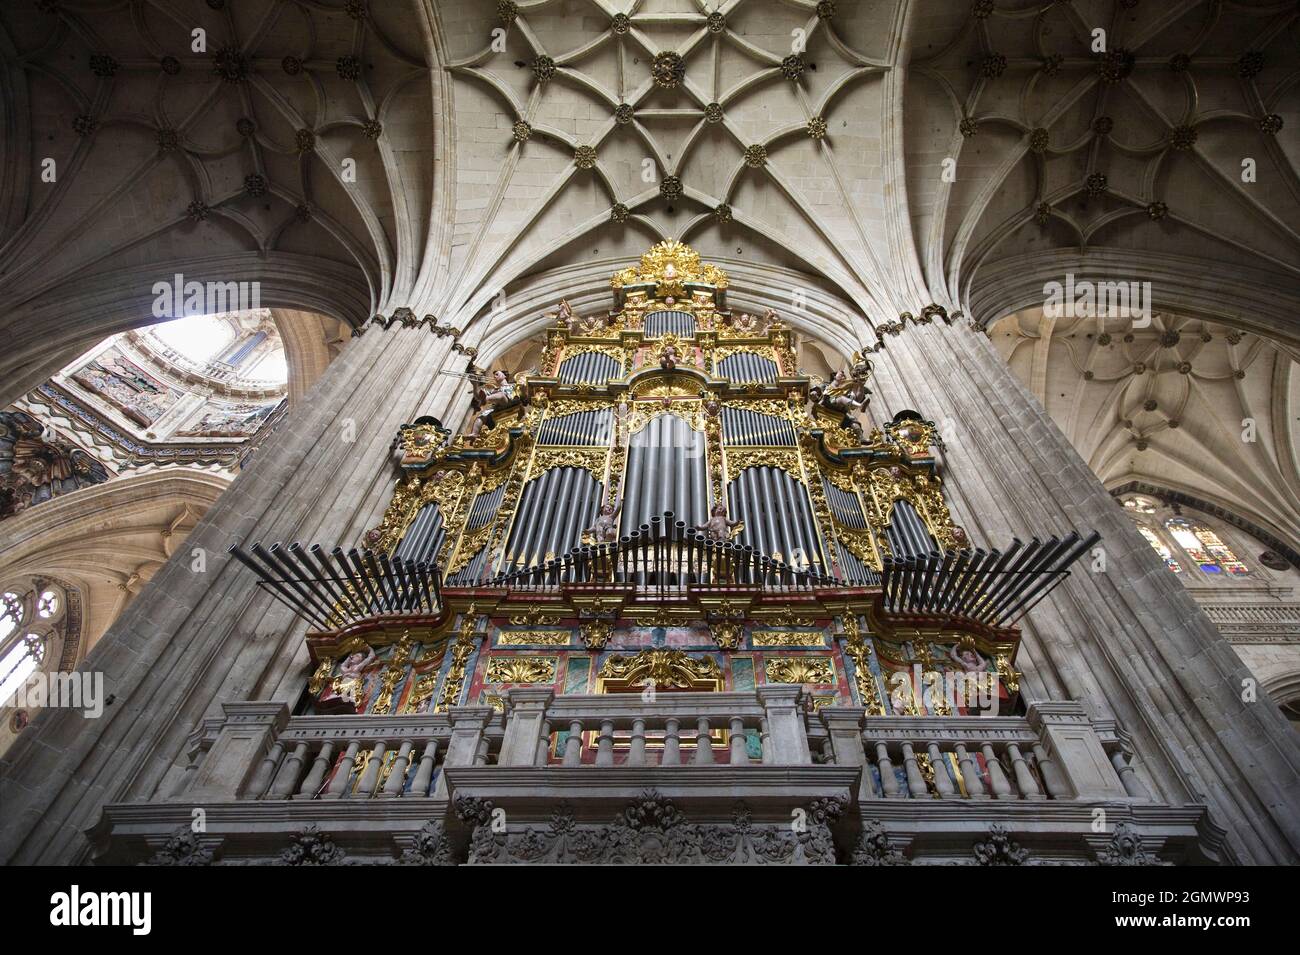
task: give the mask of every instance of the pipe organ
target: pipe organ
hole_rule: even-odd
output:
[[[510,686],[547,687],[557,695],[631,691],[628,672],[677,690],[746,689],[773,683],[801,684],[807,706],[860,706],[870,715],[974,713],[974,703],[926,695],[918,674],[957,674],[989,681],[997,691],[980,705],[1012,711],[1018,704],[1016,617],[1065,577],[1067,566],[1091,541],[1074,536],[1002,551],[974,549],[949,512],[933,449],[940,441],[933,423],[908,410],[870,431],[856,419],[870,366],[861,354],[829,383],[809,376],[798,365],[794,332],[776,315],[733,314],[726,305],[727,276],[686,246],[669,240],[612,278],[613,308],[605,315],[577,317],[564,304],[546,335],[539,367],[477,396],[474,425],[455,437],[434,418],[402,427],[400,477],[382,522],[366,534],[354,564],[293,567],[255,545],[253,555],[234,549],[279,600],[311,611],[307,640],[316,669],[305,706],[320,712],[409,713],[475,703],[500,707]],[[546,742],[555,759],[558,735]]]

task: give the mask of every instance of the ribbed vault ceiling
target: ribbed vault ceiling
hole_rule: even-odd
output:
[[[1208,500],[1290,542],[1300,539],[1300,362],[1269,341],[1228,327],[1173,314],[1156,314],[1148,328],[1134,329],[1116,321],[1100,323],[1093,319],[1046,319],[1040,309],[1007,317],[989,330],[994,343],[1026,386],[1033,391],[1093,471],[1112,489],[1137,481]]]
[[[404,306],[470,330],[477,341],[524,335],[559,276],[593,294],[608,271],[666,235],[686,239],[714,262],[755,275],[764,300],[789,306],[796,288],[807,288],[824,308],[804,323],[836,325],[823,336],[844,347],[873,339],[869,327],[936,301],[985,321],[1035,301],[1045,279],[1091,268],[1138,279],[1158,267],[1157,299],[1299,339],[1288,318],[1300,304],[1300,117],[1295,114],[1300,13],[1294,3],[1235,3],[1212,0],[948,0],[732,0],[716,7],[693,0],[535,0],[523,3],[347,0],[17,0],[0,11],[4,119],[0,320],[17,345],[58,359],[92,339],[147,321],[151,284],[178,271],[197,279],[260,279],[264,305],[317,310],[354,322]],[[1193,280],[1218,270],[1224,281],[1191,297]],[[1107,54],[1091,52],[1093,28],[1107,30]],[[43,158],[57,162],[58,182],[40,181]],[[1241,183],[1242,158],[1255,160],[1257,182]],[[192,51],[193,29],[206,30],[207,50]],[[955,160],[955,182],[943,179],[944,159]]]

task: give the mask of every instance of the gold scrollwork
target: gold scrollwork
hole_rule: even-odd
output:
[[[554,682],[558,666],[558,658],[552,657],[510,656],[508,657],[494,657],[489,660],[485,679],[487,683],[499,684],[542,684]]]
[[[536,452],[530,471],[529,481],[542,475],[545,471],[559,467],[573,467],[585,469],[598,481],[603,481],[608,453],[608,448],[543,448]]]
[[[720,621],[710,624],[711,637],[721,650],[737,650],[743,642],[744,629],[741,624],[730,621]]]
[[[767,466],[783,470],[802,483],[803,479],[798,451],[774,448],[728,447],[726,451],[726,461],[728,476],[733,479],[742,471],[750,467]]]
[[[827,685],[835,682],[833,667],[830,657],[778,657],[765,660],[765,675],[768,683]]]
[[[552,646],[565,647],[570,645],[571,639],[571,631],[563,630],[521,630],[517,631],[500,631],[496,643],[499,647],[522,646]]]
[[[442,712],[459,702],[465,683],[467,662],[474,651],[476,643],[475,639],[477,620],[474,604],[470,604],[462,615],[462,620],[457,639],[451,650],[451,661],[435,711]]]
[[[660,295],[683,295],[685,283],[705,283],[725,290],[728,281],[726,273],[712,265],[702,264],[699,253],[689,246],[674,239],[669,239],[656,245],[642,255],[638,265],[615,273],[611,280],[611,286],[616,289],[635,285],[656,284]]]
[[[672,414],[679,418],[695,431],[705,430],[705,418],[702,403],[698,401],[675,400],[668,404],[639,401],[635,403],[628,417],[627,429],[629,434],[634,434],[640,431],[653,419],[663,414]]]
[[[390,660],[380,679],[380,690],[373,709],[374,714],[388,714],[392,708],[393,696],[396,687],[406,674],[407,664],[410,659],[412,641],[409,629],[403,633],[400,640],[392,652]]]
[[[825,637],[821,632],[809,633],[805,632],[774,630],[754,630],[751,635],[752,645],[757,648],[768,647],[825,647]]]
[[[582,639],[586,648],[592,651],[602,650],[607,646],[612,636],[613,628],[609,622],[602,620],[594,620],[583,624],[581,628]]]
[[[663,688],[687,690],[705,688],[722,689],[722,672],[713,657],[693,658],[680,649],[660,648],[647,648],[633,657],[611,656],[602,665],[598,675],[602,680],[614,681],[623,686],[643,686],[650,683]]]

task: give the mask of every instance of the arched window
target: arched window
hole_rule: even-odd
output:
[[[1174,557],[1170,548],[1162,542],[1155,532],[1143,524],[1138,524],[1137,527],[1139,531],[1161,558],[1169,569],[1175,573],[1182,573],[1182,567]]]
[[[9,705],[15,693],[41,665],[45,658],[46,646],[45,638],[35,633],[29,633],[22,639],[14,642],[0,659],[0,705]]]
[[[1228,574],[1234,576],[1249,575],[1250,570],[1221,539],[1216,533],[1203,523],[1180,517],[1167,519],[1164,526],[1178,544],[1201,570],[1210,575]]]
[[[58,668],[65,645],[66,629],[69,623],[68,602],[71,596],[59,584],[44,578],[28,578],[11,582],[0,590],[0,710],[11,729],[18,730],[27,725],[32,714],[24,696],[19,695],[35,674],[43,670]]]

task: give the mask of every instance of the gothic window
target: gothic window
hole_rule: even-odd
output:
[[[1221,539],[1216,533],[1203,523],[1179,517],[1166,520],[1165,525],[1170,534],[1201,570],[1210,575],[1228,574],[1232,576],[1249,575],[1250,570]]]
[[[39,667],[45,658],[46,640],[36,633],[29,633],[21,639],[13,642],[0,658],[0,704],[7,705],[15,693]]]
[[[0,709],[18,704],[15,694],[26,685],[34,673],[58,664],[60,649],[63,645],[63,628],[67,621],[67,597],[62,588],[48,581],[28,578],[0,591]],[[30,715],[24,709],[22,726]]]
[[[1175,573],[1182,573],[1182,568],[1178,561],[1174,558],[1171,549],[1159,538],[1155,532],[1145,525],[1139,524],[1137,526],[1139,531],[1161,558],[1169,569]]]

